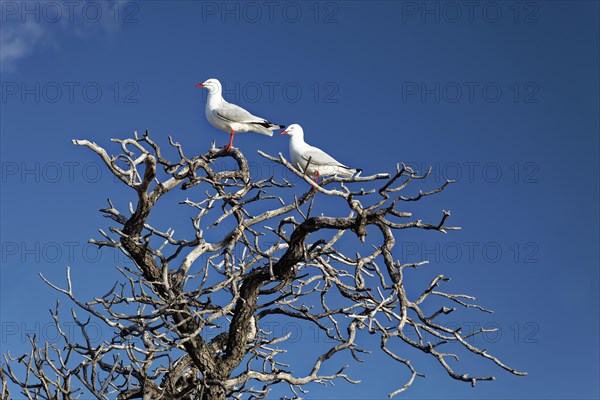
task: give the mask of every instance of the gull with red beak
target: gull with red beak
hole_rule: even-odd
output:
[[[317,184],[320,176],[337,176],[350,178],[359,175],[362,169],[354,169],[342,164],[320,149],[310,145],[304,141],[304,132],[301,126],[297,124],[292,124],[280,133],[290,135],[290,144],[289,149],[291,161],[309,176],[314,178]]]
[[[228,103],[222,96],[222,84],[216,79],[209,79],[195,86],[208,89],[208,96],[205,111],[206,118],[215,128],[231,134],[229,144],[225,147],[225,151],[229,151],[232,146],[235,133],[246,132],[254,132],[263,134],[269,136],[273,135],[273,130],[284,128],[284,125],[273,124],[265,119],[255,116],[246,110],[234,104]]]

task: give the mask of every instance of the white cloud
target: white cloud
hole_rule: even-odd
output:
[[[40,24],[33,22],[27,22],[25,23],[5,23],[0,26],[0,71],[5,72],[9,72],[14,70],[18,61],[33,52],[43,39],[43,30]]]
[[[128,7],[130,12],[134,5],[137,12],[137,4],[133,2],[100,1],[76,2],[60,2],[48,0],[34,2],[4,2],[0,15],[0,72],[14,72],[17,68],[18,64],[40,48],[52,44],[59,46],[58,34],[68,34],[84,38],[96,32],[104,34],[117,32],[128,14],[123,13],[123,7]],[[10,9],[5,5],[11,3]]]

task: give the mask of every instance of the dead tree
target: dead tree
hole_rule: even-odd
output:
[[[75,340],[60,328],[58,305],[51,312],[62,339],[61,343],[41,343],[31,337],[32,352],[17,358],[5,353],[1,373],[3,399],[10,397],[9,388],[17,388],[30,399],[75,399],[92,395],[99,399],[185,399],[266,398],[273,385],[286,384],[297,399],[305,392],[304,386],[314,382],[326,384],[336,379],[359,383],[340,366],[336,373],[322,373],[322,366],[336,362],[331,358],[339,352],[348,352],[359,362],[361,350],[355,342],[357,335],[368,333],[379,339],[381,351],[406,368],[406,381],[390,397],[407,389],[417,376],[422,376],[408,359],[403,357],[395,342],[417,348],[441,366],[451,378],[472,384],[495,379],[491,376],[478,376],[456,371],[447,361],[459,357],[445,348],[484,358],[512,374],[525,376],[486,351],[471,344],[471,337],[487,332],[483,329],[467,334],[443,321],[457,307],[489,311],[473,303],[474,296],[448,293],[439,287],[450,279],[439,274],[415,297],[408,297],[403,276],[428,262],[402,264],[394,258],[395,232],[412,228],[443,233],[460,228],[446,225],[451,212],[442,211],[439,221],[426,224],[402,209],[404,205],[437,194],[449,186],[450,180],[430,191],[405,196],[407,185],[426,177],[401,164],[394,173],[343,179],[329,176],[318,185],[281,155],[275,157],[259,152],[262,157],[296,175],[298,186],[280,177],[253,180],[247,159],[237,148],[227,152],[214,147],[204,154],[189,159],[180,144],[168,139],[178,161],[170,161],[147,133],[141,136],[112,140],[120,145],[121,154],[113,156],[96,143],[76,139],[73,144],[91,149],[120,181],[135,191],[136,197],[127,210],[118,209],[110,200],[101,212],[113,221],[108,233],[100,228],[101,238],[90,243],[117,249],[133,261],[132,267],[116,266],[123,278],[103,296],[83,301],[72,286],[68,267],[64,286],[45,281],[77,305],[70,313],[81,332],[81,340]],[[287,335],[274,335],[265,328],[264,320],[282,318],[311,324],[332,344],[322,353],[313,355],[312,368],[300,372],[284,363]],[[170,227],[153,224],[152,209],[170,193],[191,215],[192,236],[180,237]],[[90,317],[106,325],[112,336],[95,345],[87,333]],[[338,201],[341,216],[312,215],[313,209],[327,198]],[[423,306],[432,297],[447,301],[449,305],[428,313]],[[357,241],[354,249],[339,245],[340,238],[350,235]],[[230,162],[234,167],[217,168],[217,160]],[[220,233],[219,240],[207,240],[205,231],[211,228],[211,238]],[[79,317],[75,310],[86,314],[86,320]],[[188,191],[184,200],[178,188]]]

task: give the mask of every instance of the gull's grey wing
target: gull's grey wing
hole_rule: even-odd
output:
[[[329,155],[323,151],[315,147],[311,147],[302,153],[301,158],[308,163],[310,159],[310,164],[317,166],[337,166],[345,168],[350,170],[350,168],[342,164]]]
[[[234,104],[224,102],[213,110],[214,115],[219,118],[225,120],[229,122],[244,123],[249,123],[262,124],[266,122],[265,120],[255,116],[250,113],[246,110]]]

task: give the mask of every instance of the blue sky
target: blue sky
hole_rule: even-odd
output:
[[[97,211],[109,196],[125,204],[134,197],[110,177],[90,152],[71,146],[70,139],[85,138],[107,146],[110,139],[149,129],[155,139],[165,144],[171,134],[193,155],[207,150],[213,138],[224,145],[228,136],[212,128],[204,118],[204,94],[193,85],[213,76],[223,81],[225,97],[279,124],[302,123],[308,142],[326,149],[337,158],[371,173],[392,170],[398,161],[434,172],[423,185],[430,188],[450,177],[458,182],[439,196],[411,207],[416,214],[436,221],[442,208],[452,210],[451,222],[464,228],[447,236],[403,232],[395,256],[410,261],[428,257],[432,263],[413,277],[417,285],[440,273],[453,278],[448,290],[473,294],[482,305],[495,310],[495,314],[460,313],[455,322],[498,327],[500,336],[487,338],[486,348],[514,367],[529,372],[529,377],[516,377],[466,356],[458,367],[472,372],[475,367],[497,376],[494,383],[481,382],[476,389],[449,378],[427,358],[406,349],[416,368],[429,376],[415,381],[406,398],[536,399],[599,398],[599,235],[599,3],[593,1],[475,2],[352,1],[336,2],[217,2],[167,1],[83,3],[71,9],[63,2],[0,2],[1,111],[1,290],[2,352],[25,353],[28,333],[53,339],[48,310],[58,296],[37,277],[39,271],[55,281],[64,278],[64,268],[70,264],[78,293],[89,298],[105,293],[116,278],[113,266],[126,260],[108,250],[99,254],[85,243],[106,223]],[[356,387],[339,381],[334,389],[311,385],[307,398],[383,398],[407,379],[402,368],[374,352],[363,365],[352,365],[349,374],[364,381]],[[288,137],[243,134],[234,141],[265,178],[271,167],[255,151],[287,154]],[[365,336],[361,339],[365,346],[378,347]]]

